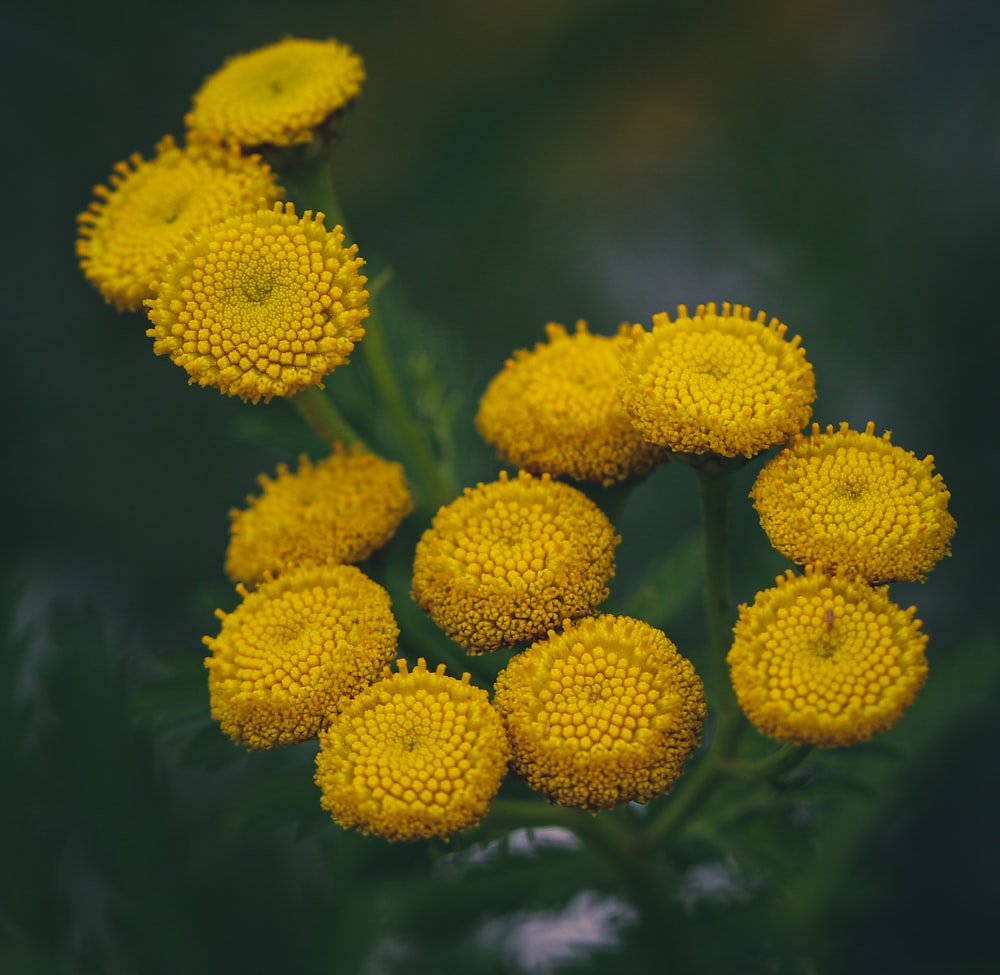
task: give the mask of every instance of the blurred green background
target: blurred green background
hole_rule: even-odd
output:
[[[74,218],[118,161],[181,129],[192,92],[226,57],[289,36],[339,37],[364,56],[369,76],[338,153],[338,190],[362,251],[375,268],[390,266],[407,369],[451,385],[464,482],[493,477],[497,464],[472,433],[475,398],[512,350],[541,340],[544,322],[586,319],[597,332],[685,303],[730,300],[765,309],[802,335],[818,378],[817,421],[892,429],[895,443],[935,460],[951,491],[959,528],[952,555],[924,585],[894,588],[897,601],[917,603],[931,637],[931,682],[888,746],[903,757],[861,768],[853,802],[825,807],[828,820],[782,897],[677,904],[680,971],[991,973],[1000,964],[993,934],[1000,881],[995,811],[1000,800],[996,546],[996,298],[1000,204],[1000,6],[994,3],[829,2],[689,3],[631,0],[315,3],[42,3],[3,12],[8,207],[4,401],[6,462],[2,759],[6,773],[0,827],[0,972],[186,972],[605,971],[630,958],[626,923],[622,946],[550,969],[477,932],[484,921],[564,906],[581,890],[605,891],[607,880],[587,858],[558,850],[463,874],[432,850],[345,836],[321,814],[304,754],[243,757],[208,724],[200,636],[213,628],[212,609],[233,597],[222,572],[228,510],[254,488],[255,475],[318,445],[299,432],[285,404],[252,407],[185,384],[184,374],[152,353],[142,316],[115,313],[85,282],[73,259]],[[686,471],[667,468],[642,485],[624,519],[620,591],[638,588],[664,549],[689,542],[696,497]],[[766,550],[749,505],[737,498],[736,596],[746,601],[782,567]]]

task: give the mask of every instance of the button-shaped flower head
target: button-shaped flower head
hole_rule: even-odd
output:
[[[121,309],[138,310],[152,292],[172,254],[183,245],[188,234],[219,222],[235,212],[248,211],[270,206],[284,194],[269,167],[256,156],[245,156],[202,139],[180,149],[169,135],[158,144],[156,157],[146,162],[138,153],[116,166],[107,184],[94,187],[96,199],[78,216],[79,234],[76,247],[82,270],[107,300]]]
[[[192,109],[185,118],[190,131],[208,134],[238,146],[289,145],[311,141],[315,130],[358,95],[365,76],[362,60],[347,46],[335,40],[288,39],[230,59],[214,74],[207,79],[194,97]]]
[[[510,750],[503,727],[486,691],[471,685],[468,672],[460,680],[444,675],[444,664],[429,672],[422,657],[411,673],[403,659],[396,674],[385,670],[385,678],[360,693],[320,735],[320,749],[316,761],[316,781],[322,793],[321,803],[339,825],[395,840],[412,840],[429,837],[445,838],[480,821],[498,789],[508,763]]]
[[[692,665],[660,630],[633,618],[604,615],[571,623],[514,657],[496,679],[495,705],[503,717],[513,748],[512,767],[537,791],[558,803],[597,811],[630,801],[646,802],[671,789],[697,747],[707,711],[703,686]]]
[[[269,581],[250,593],[241,584],[237,587],[244,600],[232,613],[216,612],[222,624],[218,636],[203,638],[212,653],[206,660],[212,714],[229,738],[252,749],[264,749],[314,738],[337,710],[351,697],[380,677],[395,655],[398,631],[387,592],[353,565],[305,567]]]
[[[930,455],[922,460],[892,443],[888,432],[876,437],[871,421],[863,432],[851,430],[846,422],[822,432],[815,423],[809,436],[801,435],[763,467],[750,493],[760,517],[760,523],[775,549],[799,565],[822,564],[827,570],[855,572],[871,582],[923,580],[940,559],[946,555],[957,524],[947,509],[950,495]]]
[[[674,322],[665,312],[654,316],[651,332],[634,325],[623,359],[622,402],[634,425],[646,439],[681,454],[750,457],[797,434],[809,420],[815,395],[814,374],[797,337],[786,339],[787,326],[773,318],[768,324],[762,311],[752,320],[749,307],[724,303],[720,315],[714,303],[699,305],[693,318],[681,304]]]
[[[413,506],[402,466],[357,447],[348,449],[338,444],[330,456],[314,464],[303,454],[295,474],[279,463],[275,480],[263,475],[258,479],[263,492],[257,497],[248,497],[248,508],[231,511],[230,539],[225,569],[233,580],[256,584],[267,573],[276,576],[304,564],[351,563],[363,560],[389,540]]]
[[[538,479],[522,471],[512,480],[503,471],[498,481],[466,489],[462,497],[441,508],[417,545],[412,584],[413,597],[447,635],[474,654],[534,639],[565,620],[588,615],[609,595],[608,583],[614,572],[614,549],[619,539],[606,515],[582,492],[545,474]]]
[[[476,421],[481,436],[496,447],[501,459],[533,473],[608,484],[647,472],[666,457],[664,450],[644,440],[626,416],[618,392],[621,368],[619,356],[624,336],[611,337],[591,334],[581,320],[572,336],[558,323],[546,326],[549,343],[538,343],[533,351],[519,350],[491,382],[482,397]]]
[[[753,604],[741,606],[728,659],[735,696],[748,719],[762,732],[781,741],[825,747],[845,746],[866,740],[892,727],[916,698],[928,672],[925,652],[927,640],[913,607],[903,610],[889,599],[886,588],[873,588],[855,576],[825,574],[809,566],[803,577],[790,572],[778,578],[776,587],[758,593]]]
[[[322,385],[322,378],[346,361],[365,331],[361,323],[368,314],[368,295],[355,244],[345,248],[342,228],[326,231],[321,214],[297,216],[292,204],[276,204],[273,209],[235,216],[193,235],[169,266],[152,299],[146,302],[153,327],[147,330],[157,355],[167,355],[190,374],[189,382],[215,386],[225,393],[253,401],[291,395],[311,385]]]

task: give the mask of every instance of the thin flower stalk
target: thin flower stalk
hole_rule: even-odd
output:
[[[360,433],[353,427],[327,394],[316,387],[307,387],[290,398],[291,403],[321,441],[330,446],[338,441],[347,445],[364,444],[364,440]]]
[[[716,718],[712,747],[724,759],[731,758],[746,727],[730,683],[726,660],[732,633],[732,604],[729,549],[729,502],[733,473],[727,469],[716,470],[700,466],[696,471],[700,487],[703,521],[705,561],[705,604],[710,664],[715,678],[713,687]]]
[[[400,446],[406,453],[408,466],[426,489],[426,508],[434,510],[455,494],[453,479],[443,468],[432,448],[425,427],[416,419],[389,351],[377,302],[373,293],[368,300],[369,315],[365,323],[365,338],[361,345],[376,390],[398,436]],[[306,199],[327,216],[331,223],[340,225],[347,239],[355,239],[348,226],[334,186],[331,156],[327,150],[305,160],[290,174],[287,180],[292,195]]]

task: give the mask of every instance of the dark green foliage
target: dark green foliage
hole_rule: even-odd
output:
[[[8,237],[4,315],[5,510],[0,683],[0,972],[15,975],[190,975],[268,971],[324,975],[518,972],[510,934],[534,912],[557,916],[586,891],[595,903],[641,903],[653,920],[618,919],[619,944],[587,951],[555,972],[982,975],[996,971],[998,662],[995,408],[996,106],[1000,101],[998,6],[987,2],[789,5],[611,0],[592,3],[274,3],[140,5],[57,2],[5,12],[9,66]],[[73,218],[117,161],[180,128],[193,88],[227,56],[291,34],[342,37],[364,56],[370,78],[337,150],[338,191],[373,275],[393,271],[382,294],[400,370],[461,486],[494,477],[500,465],[474,434],[475,400],[508,354],[541,340],[548,319],[605,332],[684,302],[734,300],[765,308],[801,334],[817,372],[819,422],[875,423],[916,454],[934,453],[959,523],[954,552],[925,585],[893,589],[900,604],[917,603],[930,635],[931,678],[912,711],[887,737],[862,749],[811,755],[797,769],[768,784],[732,776],[669,853],[625,848],[666,893],[627,886],[622,859],[591,849],[512,849],[502,814],[450,844],[393,845],[337,829],[319,806],[309,745],[250,755],[232,745],[210,720],[200,638],[237,599],[222,573],[228,510],[256,490],[256,474],[323,448],[282,402],[253,408],[198,388],[150,349],[142,316],[116,314],[87,285],[73,262]],[[696,493],[688,471],[669,467],[645,479],[624,508],[613,608],[652,620],[704,669]],[[407,560],[427,520],[424,511],[367,568],[390,589],[404,632],[403,654],[437,659],[487,685],[510,653],[469,661],[408,602]],[[786,565],[767,549],[748,504],[749,467],[734,495],[734,598],[744,602]],[[361,368],[334,374],[329,387],[349,417],[370,411],[374,396]],[[611,824],[635,823],[683,795],[677,794],[610,817]],[[390,454],[396,431],[375,415],[372,439]],[[518,802],[526,789],[508,781],[501,797]]]

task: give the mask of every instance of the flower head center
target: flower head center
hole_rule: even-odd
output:
[[[856,476],[844,478],[839,485],[839,494],[846,500],[852,502],[860,501],[866,495],[868,485],[864,479]]]
[[[827,659],[831,657],[836,653],[837,647],[830,639],[825,637],[814,643],[810,648],[812,655],[823,659]]]
[[[243,286],[242,292],[247,301],[255,304],[262,305],[271,294],[274,289],[274,283],[269,280],[258,279],[247,282]]]

